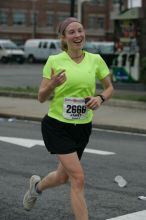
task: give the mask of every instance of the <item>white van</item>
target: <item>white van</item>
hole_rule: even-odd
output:
[[[8,63],[10,61],[14,61],[18,63],[22,63],[26,60],[25,59],[24,51],[19,48],[18,47],[13,41],[5,39],[0,39],[0,61],[3,63]]]
[[[56,39],[30,39],[26,41],[24,45],[24,49],[26,60],[30,63],[32,63],[36,61],[46,61],[50,55],[52,55],[60,53],[62,51],[60,45],[60,41]]]

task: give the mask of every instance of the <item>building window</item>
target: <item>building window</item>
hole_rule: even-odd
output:
[[[88,21],[88,27],[86,27],[90,30],[96,30],[94,29],[98,30],[101,29],[99,30],[104,29],[104,18],[103,17],[89,16]]]
[[[104,29],[104,18],[102,17],[98,17],[97,22],[97,28],[100,29]]]
[[[139,1],[135,0],[131,1],[132,0],[128,0],[128,8],[138,7],[142,7],[142,0],[137,0]]]
[[[24,25],[26,21],[26,16],[24,12],[16,11],[18,12],[13,12],[13,24],[16,25]]]
[[[101,5],[99,6],[105,5],[105,0],[92,0],[92,3],[94,4]]]
[[[67,15],[58,15],[58,22],[60,23],[65,20],[65,19],[69,17],[69,14],[65,14]]]
[[[96,27],[95,26],[97,19],[96,17],[89,17],[88,20],[88,24],[87,28],[92,30]]]
[[[53,22],[54,18],[53,20],[53,14],[48,14],[47,21],[47,26],[52,27],[53,27]]]
[[[7,24],[8,18],[7,13],[3,11],[0,11],[0,24]]]
[[[63,3],[70,4],[71,1],[69,0],[58,0],[58,3]]]

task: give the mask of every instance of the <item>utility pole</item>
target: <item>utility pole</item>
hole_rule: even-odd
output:
[[[120,0],[119,3],[119,12],[121,13],[123,9],[123,0]]]
[[[38,0],[32,0],[32,38],[35,38],[36,36],[36,24],[37,26],[36,21],[36,1]]]
[[[69,0],[71,1],[70,6],[70,16],[73,17],[74,17],[74,13],[75,5],[75,0]]]

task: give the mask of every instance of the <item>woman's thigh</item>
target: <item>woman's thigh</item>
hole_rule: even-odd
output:
[[[80,161],[76,152],[72,152],[74,153],[66,154],[62,154],[58,155],[58,157],[63,167],[68,175],[73,177],[74,176],[79,175],[83,175],[83,169],[81,165]]]

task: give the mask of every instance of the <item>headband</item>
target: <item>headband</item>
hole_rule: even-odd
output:
[[[67,26],[73,22],[77,22],[80,23],[76,18],[72,17],[69,17],[67,18],[60,24],[59,29],[59,33],[62,34],[63,34],[63,33],[67,27]]]

